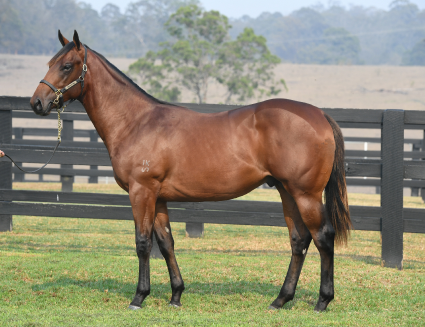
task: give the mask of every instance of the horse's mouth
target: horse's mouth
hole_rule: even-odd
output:
[[[41,108],[41,110],[38,110],[34,109],[34,111],[37,115],[44,116],[48,116],[51,112],[51,111],[55,106],[51,100],[47,105],[47,107],[45,108]]]
[[[46,116],[50,114],[51,112],[51,111],[55,105],[54,105],[52,101],[50,101],[47,106],[47,108],[43,111],[41,115],[44,116]]]

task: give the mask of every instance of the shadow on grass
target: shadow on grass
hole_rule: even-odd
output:
[[[183,300],[185,295],[193,294],[205,298],[206,302],[211,295],[226,296],[230,296],[235,294],[244,295],[253,293],[266,298],[270,298],[270,304],[280,292],[280,286],[264,283],[244,281],[233,281],[235,282],[211,283],[192,282],[184,284],[186,288],[183,294]],[[126,283],[113,279],[87,280],[79,280],[71,278],[60,278],[55,281],[33,285],[32,288],[33,292],[56,290],[60,288],[65,288],[74,289],[75,294],[75,288],[85,289],[88,291],[96,290],[103,295],[106,289],[108,293],[112,293],[127,298],[131,301],[134,295],[136,288],[136,283]],[[292,309],[298,302],[304,302],[311,306],[315,305],[316,298],[318,295],[318,290],[315,292],[298,287],[294,299],[284,305],[283,309],[288,310]],[[164,284],[152,284],[150,296],[168,301],[171,294],[171,288],[169,283]]]
[[[340,257],[347,258],[351,259],[355,261],[360,261],[370,265],[377,266],[381,266],[381,258],[379,257],[372,256],[352,255],[348,254],[344,255],[338,254],[340,255],[335,255],[335,257]],[[415,264],[421,265],[425,265],[425,261],[409,260],[405,260],[403,269],[415,269]]]

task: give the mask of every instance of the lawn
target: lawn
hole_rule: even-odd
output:
[[[353,231],[347,246],[337,247],[335,258],[335,299],[324,313],[315,313],[313,309],[318,297],[320,277],[320,259],[315,246],[311,246],[299,281],[295,299],[278,311],[268,311],[267,307],[278,294],[290,261],[290,249],[287,228],[206,224],[203,239],[192,239],[185,237],[185,225],[173,222],[172,227],[176,245],[176,254],[186,286],[182,299],[183,308],[177,309],[168,306],[171,291],[165,261],[158,259],[151,260],[151,294],[144,303],[142,310],[130,311],[126,309],[134,294],[137,276],[137,259],[134,243],[134,224],[129,221],[112,221],[14,216],[14,232],[0,234],[0,326],[165,326],[169,325],[210,326],[260,325],[265,326],[340,326],[425,325],[425,235],[404,233],[404,267],[402,271],[380,267],[380,234],[376,232]],[[73,190],[81,192],[102,192],[116,193],[120,190],[114,185],[76,184]],[[350,205],[379,205],[379,196],[350,194]],[[243,199],[279,201],[276,191],[259,189]],[[60,190],[60,184],[30,184],[18,183],[13,188]],[[420,198],[405,198],[405,206],[425,207]]]

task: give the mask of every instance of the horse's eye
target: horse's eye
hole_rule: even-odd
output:
[[[63,68],[64,71],[70,71],[72,69],[72,65],[70,64],[66,64]]]

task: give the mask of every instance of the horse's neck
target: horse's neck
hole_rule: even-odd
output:
[[[152,100],[139,91],[128,81],[115,71],[106,63],[93,55],[87,66],[91,73],[86,81],[84,96],[82,102],[87,112],[99,135],[104,142],[110,154],[112,155],[125,137],[128,136],[133,127],[137,125],[146,113],[151,110],[155,105]]]

